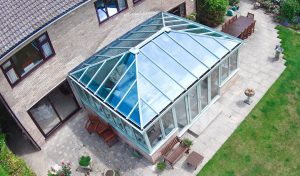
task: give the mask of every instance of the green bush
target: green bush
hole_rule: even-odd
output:
[[[5,136],[2,134],[0,134],[0,174],[1,176],[7,174],[7,175],[22,176],[35,176],[35,175],[26,164],[25,161],[15,156],[9,149],[6,145],[5,142]],[[6,174],[1,174],[4,173]]]
[[[157,170],[161,171],[165,170],[166,166],[166,163],[162,161],[161,161],[159,162],[158,162],[156,166]]]
[[[224,16],[226,12],[227,8],[229,4],[228,0],[197,0],[197,4],[196,11],[197,15],[196,16],[196,21],[200,23],[204,24],[211,27],[215,27],[222,23],[224,20]]]
[[[298,0],[284,0],[282,4],[280,10],[280,15],[282,19],[286,19],[290,22],[294,23],[297,16],[300,12],[300,4]]]
[[[241,0],[229,0],[229,5],[233,6],[238,4],[240,1]]]
[[[79,161],[79,165],[82,166],[86,167],[89,166],[91,159],[91,157],[89,156],[81,156]]]

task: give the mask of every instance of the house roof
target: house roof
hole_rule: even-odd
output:
[[[89,0],[25,0],[0,0],[0,60],[6,54],[12,50],[25,40],[42,28],[56,19],[70,11],[81,4]]]
[[[238,39],[214,30],[206,26],[166,13],[160,13],[127,33],[98,52],[74,69],[70,74],[77,82],[81,84],[88,90],[130,122],[142,129],[154,119],[162,113],[165,108],[173,102],[195,82],[211,69],[222,59],[242,43],[242,41]]]

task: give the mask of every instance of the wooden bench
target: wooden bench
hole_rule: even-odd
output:
[[[173,169],[173,166],[184,154],[189,152],[189,148],[182,145],[181,146],[182,141],[177,136],[169,142],[161,151],[161,153],[163,157],[165,162],[168,162],[171,166]]]

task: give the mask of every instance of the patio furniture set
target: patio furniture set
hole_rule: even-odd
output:
[[[224,25],[222,25],[222,32],[226,33],[239,38],[243,39],[243,40],[249,37],[254,31],[256,20],[254,20],[254,14],[248,12],[247,16],[241,16],[237,17],[237,15],[233,17],[224,23]]]
[[[110,125],[107,124],[100,120],[97,116],[93,115],[88,115],[88,119],[87,119],[85,127],[90,134],[93,133],[94,133],[98,134],[109,147],[111,147],[117,139],[117,135],[115,133],[112,129]]]
[[[203,160],[204,157],[198,153],[194,151],[191,153],[190,154],[189,153],[190,148],[182,144],[182,140],[177,136],[173,139],[162,149],[161,154],[163,156],[164,162],[168,162],[173,169],[174,164],[185,154],[183,153],[189,154],[189,156],[187,157],[186,162],[189,166],[193,166],[195,169],[196,170],[198,166]]]

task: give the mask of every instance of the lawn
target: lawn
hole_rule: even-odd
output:
[[[300,34],[283,27],[278,27],[279,35],[282,40],[282,45],[285,50],[284,52],[287,68],[273,86],[269,90],[244,121],[210,161],[206,165],[198,175],[216,176],[265,175],[277,175],[300,176],[300,71]]]

